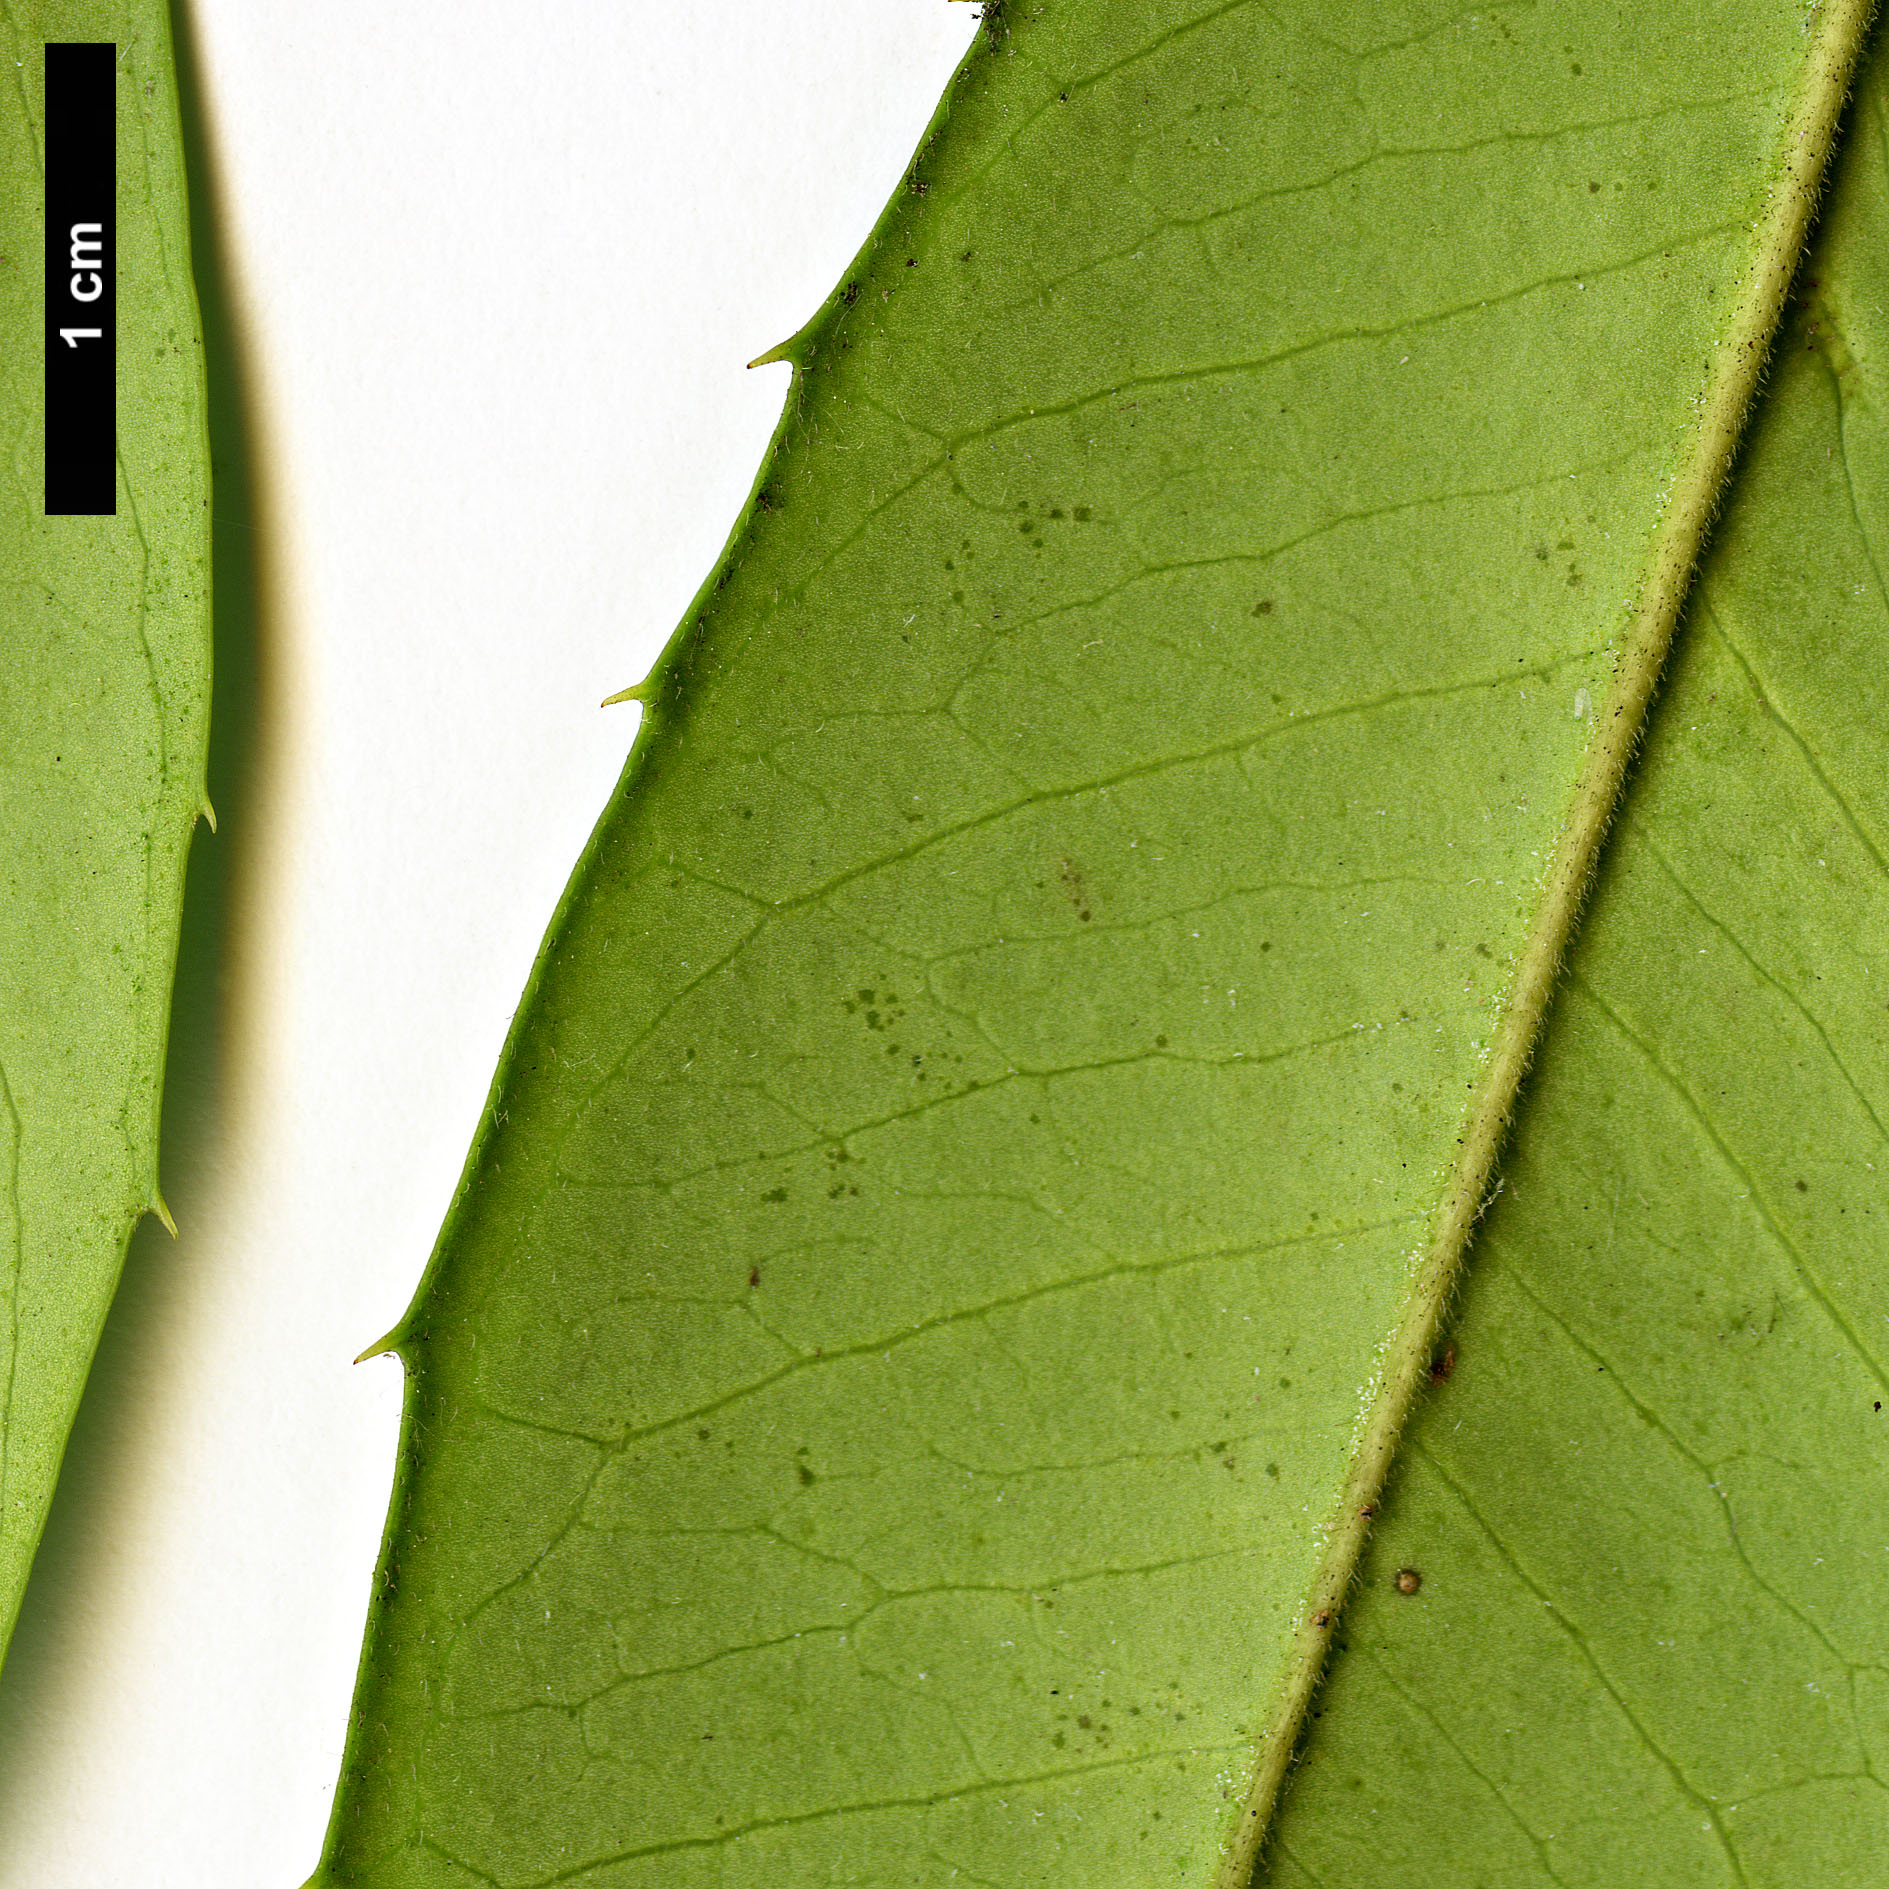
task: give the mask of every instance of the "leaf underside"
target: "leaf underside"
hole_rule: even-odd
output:
[[[1391,1331],[1436,1209],[1668,489],[1767,194],[1805,43],[1801,9],[1670,1],[1633,10],[1041,3],[991,23],[852,277],[800,338],[788,415],[728,553],[649,685],[648,723],[548,938],[438,1255],[398,1341],[411,1375],[402,1463],[322,1883],[672,1889],[964,1883],[1204,1887],[1216,1872]],[[1474,1256],[1449,1372],[1416,1418],[1267,1867],[1291,1883],[1863,1880],[1889,1702],[1882,1611],[1879,1192],[1881,802],[1873,409],[1883,79],[1869,77],[1809,301],[1797,310]]]
[[[1506,1185],[1480,1236],[1453,1335],[1457,1367],[1406,1434],[1402,1464],[1275,1849],[1277,1883],[1863,1883],[1880,1877],[1889,1797],[1889,1204],[1883,1185],[1889,1094],[1889,693],[1883,674],[1889,544],[1889,169],[1889,60],[1859,84],[1844,156],[1726,515],[1721,521],[1505,1164]],[[1424,1576],[1415,1599],[1393,1587],[1404,1565]]]
[[[158,1113],[186,855],[204,794],[210,683],[209,483],[200,334],[190,268],[182,151],[167,10],[160,0],[28,2],[8,9],[0,40],[7,77],[0,105],[0,374],[6,415],[8,476],[0,484],[0,1224],[0,1643],[10,1633],[79,1397],[132,1229],[158,1203]],[[47,40],[113,40],[117,45],[118,510],[114,518],[43,515],[43,46]]]

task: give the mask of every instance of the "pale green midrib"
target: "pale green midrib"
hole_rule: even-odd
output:
[[[1720,495],[1723,491],[1805,241],[1875,0],[1833,0],[1810,19],[1803,80],[1788,112],[1748,271],[1707,371],[1691,450],[1672,483],[1617,656],[1614,679],[1541,890],[1540,902],[1458,1143],[1461,1149],[1426,1252],[1410,1285],[1344,1484],[1326,1529],[1327,1546],[1306,1597],[1262,1732],[1250,1783],[1214,1877],[1216,1889],[1248,1889],[1309,1704],[1322,1674],[1334,1620],[1354,1577],[1405,1421],[1425,1381],[1443,1313],[1488,1193],[1515,1098],[1532,1054]]]

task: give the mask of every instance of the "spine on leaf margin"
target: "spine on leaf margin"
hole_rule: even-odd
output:
[[[405,1373],[401,1441],[377,1562],[338,1791],[321,1860],[303,1889],[339,1889],[335,1866],[340,1845],[347,1778],[371,1762],[360,1701],[376,1667],[382,1596],[391,1591],[396,1550],[411,1505],[418,1448],[429,1289],[453,1241],[494,1131],[523,1028],[584,888],[615,809],[634,792],[637,780],[659,747],[671,704],[683,684],[704,613],[735,562],[758,513],[768,510],[768,484],[784,444],[799,419],[802,377],[856,299],[870,260],[909,211],[908,199],[925,195],[924,157],[949,120],[954,99],[986,60],[999,54],[1007,33],[1003,0],[986,0],[981,14],[983,29],[956,70],[924,131],[900,189],[874,224],[849,268],[814,315],[795,334],[747,364],[750,368],[787,362],[793,374],[780,418],[724,548],[645,678],[604,698],[602,706],[635,701],[644,711],[622,773],[568,880],[547,928],[487,1093],[476,1133],[429,1259],[406,1311],[393,1329],[361,1351],[355,1363],[390,1354],[399,1357]]]
[[[758,514],[769,509],[768,487],[777,460],[799,417],[802,378],[855,300],[870,260],[907,211],[907,195],[924,195],[924,156],[945,128],[956,93],[973,78],[980,63],[997,52],[1004,37],[1003,0],[987,0],[980,15],[984,29],[955,72],[921,138],[901,189],[881,214],[844,275],[814,315],[794,334],[746,364],[749,368],[786,363],[793,372],[784,406],[747,496],[721,552],[655,663],[641,680],[602,699],[601,707],[636,701],[644,715],[607,809],[612,810],[628,796],[660,737],[667,706],[685,678],[696,635],[709,604],[726,581]],[[478,1170],[516,1049],[517,1026],[514,1022],[491,1083],[475,1137],[433,1251],[409,1307],[393,1330],[364,1350],[356,1362],[393,1352],[407,1361],[424,1330],[424,1305],[435,1270],[448,1248],[468,1186]],[[545,968],[554,954],[609,819],[608,810],[587,841],[552,917],[515,1016],[529,1015]],[[383,1561],[392,1534],[383,1541]]]

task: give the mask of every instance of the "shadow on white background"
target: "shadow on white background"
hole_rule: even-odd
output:
[[[646,671],[722,547],[779,413],[789,370],[742,365],[801,326],[838,280],[896,184],[977,22],[948,0],[718,0],[529,8],[519,0],[179,0],[217,459],[217,728],[211,780],[222,832],[196,838],[167,1098],[164,1184],[182,1239],[144,1227],[132,1248],[0,1692],[0,1884],[35,1889],[296,1889],[317,1860],[337,1768],[398,1431],[399,1366],[349,1362],[403,1312],[452,1191],[512,1012],[561,887],[624,762],[637,711],[596,704]]]

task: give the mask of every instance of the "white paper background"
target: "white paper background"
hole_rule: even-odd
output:
[[[638,711],[596,703],[643,674],[720,550],[780,411],[788,369],[743,367],[811,315],[871,228],[976,27],[971,8],[941,0],[598,0],[546,9],[511,0],[189,0],[229,301],[239,319],[248,477],[219,487],[219,532],[249,532],[258,593],[253,650],[223,650],[221,791],[217,910],[202,923],[168,1099],[165,1187],[183,1236],[139,1235],[0,1692],[0,1884],[31,1889],[296,1889],[318,1859],[395,1452],[399,1366],[349,1361],[403,1312],[455,1182],[509,1018],[555,900],[620,768]]]

